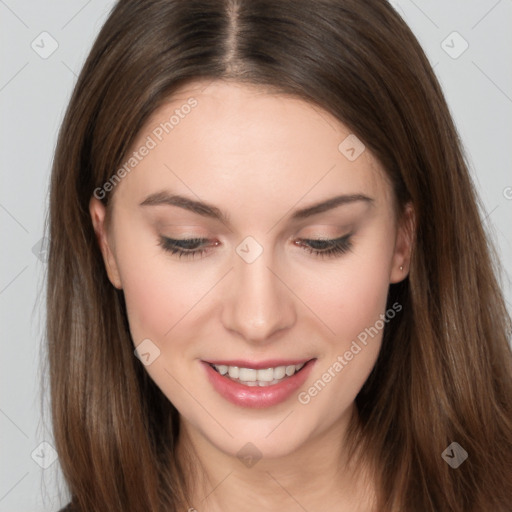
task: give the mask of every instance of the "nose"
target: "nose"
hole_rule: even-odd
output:
[[[296,311],[293,294],[290,290],[287,276],[274,266],[270,257],[265,250],[262,255],[254,262],[248,263],[236,256],[230,279],[227,283],[223,302],[222,319],[224,327],[250,343],[259,345],[272,342],[275,338],[276,333],[291,328],[296,321]]]

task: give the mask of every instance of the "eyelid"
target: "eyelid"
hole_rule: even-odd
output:
[[[298,239],[298,242],[307,244],[304,248],[305,252],[313,253],[318,257],[323,258],[338,255],[340,256],[352,249],[352,239],[353,233],[349,233],[337,238],[302,238]],[[316,244],[325,244],[325,248],[321,249],[310,247]]]
[[[180,244],[188,244],[209,242],[207,238],[194,237],[194,238],[175,239],[164,236],[159,236],[158,244],[163,248],[163,250],[177,256],[180,260],[182,257],[189,258],[193,258],[198,255],[201,256],[204,254],[209,252],[209,249],[199,248],[189,250],[180,246]],[[214,245],[218,245],[221,242],[215,242]]]
[[[320,237],[314,238],[300,238],[295,240],[294,244],[301,247],[307,252],[311,253],[320,258],[340,256],[352,249],[352,244],[351,239],[353,235],[352,232],[337,238]],[[183,257],[190,258],[200,257],[204,254],[211,252],[212,247],[200,247],[211,240],[198,237],[185,239],[174,239],[160,235],[158,244],[166,251],[181,258]],[[187,245],[199,245],[198,248],[192,249],[185,247]],[[324,244],[323,248],[314,247],[314,244]],[[215,240],[212,246],[217,246],[221,243]]]

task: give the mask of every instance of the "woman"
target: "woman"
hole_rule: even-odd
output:
[[[61,130],[52,174],[49,228],[48,331],[52,410],[56,445],[72,501],[67,510],[242,510],[431,511],[509,511],[512,507],[512,356],[507,340],[509,322],[460,143],[438,83],[425,56],[408,27],[386,2],[374,0],[269,1],[265,0],[126,0],[117,4],[98,37],[78,81]]]

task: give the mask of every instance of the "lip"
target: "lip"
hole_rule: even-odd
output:
[[[257,363],[239,360],[235,361],[200,361],[211,384],[216,391],[228,401],[233,404],[241,407],[252,408],[264,408],[273,406],[285,401],[299,388],[304,384],[310,374],[315,363],[316,359],[293,361],[291,360],[278,360],[264,361]],[[219,373],[212,368],[211,364],[243,367],[247,368],[262,369],[279,366],[284,366],[305,363],[301,370],[292,376],[285,379],[281,382],[273,385],[262,387],[257,386],[251,387],[235,382]]]

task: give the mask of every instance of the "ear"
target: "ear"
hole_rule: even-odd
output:
[[[396,283],[401,281],[406,278],[409,272],[410,266],[411,255],[413,247],[413,242],[415,237],[416,217],[414,209],[411,203],[407,203],[399,220],[394,252],[390,272],[390,283]]]
[[[106,218],[106,207],[101,201],[94,197],[92,197],[89,204],[89,209],[93,226],[105,265],[108,277],[113,286],[122,290],[122,286],[117,264],[111,244],[108,238]]]

